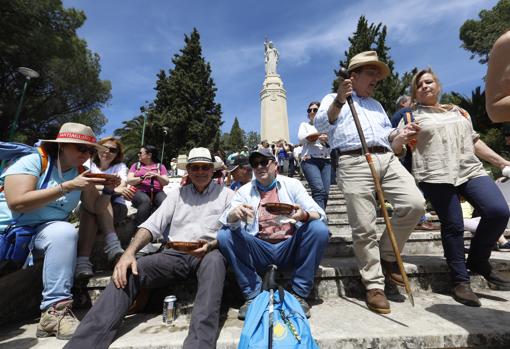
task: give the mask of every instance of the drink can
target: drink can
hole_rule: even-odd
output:
[[[176,303],[177,299],[175,295],[170,295],[166,297],[165,297],[163,305],[163,311],[162,313],[163,323],[170,324],[174,322],[176,320],[177,316],[177,308]]]

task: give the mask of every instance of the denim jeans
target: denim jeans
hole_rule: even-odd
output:
[[[252,299],[261,292],[262,280],[259,274],[264,274],[269,264],[276,264],[281,270],[293,270],[292,283],[292,288],[295,293],[305,298],[309,296],[313,286],[315,272],[319,265],[329,238],[327,226],[321,221],[313,220],[300,227],[291,238],[274,244],[268,242],[251,235],[241,228],[233,231],[225,227],[218,232],[217,238],[220,250],[234,271],[238,283],[243,294],[246,299]]]
[[[73,285],[77,251],[78,234],[77,230],[73,224],[62,221],[52,221],[37,226],[34,244],[35,249],[44,253],[43,272],[43,284],[42,301],[40,307],[42,311],[46,309],[53,304],[63,300],[72,299],[71,289]]]
[[[324,211],[327,204],[331,179],[331,162],[329,159],[317,158],[310,158],[301,162],[301,167],[304,175],[311,189],[311,196]]]
[[[437,184],[421,182],[419,186],[430,201],[438,214],[441,224],[442,241],[444,252],[454,283],[469,282],[469,276],[466,266],[464,252],[464,225],[459,195],[461,195],[480,213],[481,219],[471,243],[468,258],[468,262],[477,268],[477,272],[485,272],[490,271],[489,259],[492,248],[506,227],[510,214],[507,204],[502,194],[490,177],[482,176],[470,180],[456,187],[450,184]]]

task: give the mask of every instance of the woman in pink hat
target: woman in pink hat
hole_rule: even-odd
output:
[[[78,234],[74,225],[68,222],[68,216],[81,200],[83,205],[93,212],[104,209],[111,197],[106,192],[101,196],[95,188],[95,184],[105,184],[106,191],[117,183],[105,183],[105,179],[95,178],[87,178],[80,170],[82,164],[98,151],[105,148],[96,143],[95,135],[90,127],[76,123],[67,123],[62,126],[55,140],[42,140],[43,155],[36,153],[21,157],[0,176],[0,180],[4,185],[4,191],[0,193],[0,233],[5,232],[9,225],[31,229],[35,234],[30,243],[35,252],[40,252],[44,255],[43,270],[43,290],[40,308],[42,312],[36,335],[40,337],[55,335],[60,339],[69,339],[77,326],[78,322],[70,310],[72,305],[71,288],[73,284]],[[43,159],[48,156],[47,166],[43,169]]]

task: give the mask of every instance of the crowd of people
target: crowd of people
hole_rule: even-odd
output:
[[[502,169],[510,163],[487,146],[473,128],[469,114],[458,106],[439,104],[441,83],[431,68],[418,71],[411,81],[410,96],[396,101],[402,109],[390,119],[379,102],[372,97],[379,82],[391,74],[388,66],[379,59],[375,51],[365,51],[351,58],[347,69],[348,77],[339,81],[337,91],[307,105],[307,120],[299,125],[299,145],[295,147],[281,139],[270,145],[266,139],[254,150],[244,149],[227,158],[216,157],[206,148],[192,148],[187,156],[172,160],[169,170],[159,161],[157,147],[145,145],[140,148],[137,161],[127,170],[121,141],[111,136],[98,141],[89,126],[73,123],[63,124],[55,139],[41,142],[51,161],[47,169],[42,171],[40,155],[36,153],[22,157],[1,175],[5,191],[0,192],[0,232],[15,224],[34,228],[33,248],[44,255],[41,317],[37,329],[37,337],[55,335],[60,339],[70,339],[65,348],[106,348],[113,341],[128,310],[142,289],[167,287],[193,276],[198,282],[188,335],[184,341],[183,348],[215,348],[219,326],[221,301],[227,267],[232,269],[245,301],[237,316],[243,320],[252,301],[261,292],[263,272],[272,264],[292,272],[289,290],[299,302],[306,316],[310,316],[308,299],[312,291],[315,273],[321,261],[329,239],[326,210],[330,185],[336,182],[345,196],[348,220],[352,229],[353,249],[366,293],[366,307],[377,313],[386,314],[392,311],[384,290],[386,280],[402,287],[404,283],[387,230],[378,240],[376,225],[378,206],[373,172],[366,162],[371,158],[385,198],[393,208],[391,223],[399,252],[417,225],[423,222],[427,198],[439,217],[444,254],[451,275],[453,299],[468,306],[481,306],[481,302],[471,288],[469,271],[480,274],[490,283],[510,290],[510,280],[493,270],[489,261],[493,247],[504,233],[510,214],[506,201],[494,182],[486,173],[480,158]],[[80,323],[71,312],[73,281],[94,276],[90,256],[97,233],[104,233],[104,251],[113,268],[111,282]],[[466,258],[463,238],[465,229],[460,199],[470,202],[480,216]],[[115,230],[126,218],[128,201],[136,208],[135,221],[138,229],[124,251]],[[136,254],[151,241],[196,242],[196,248],[184,252],[173,247],[139,258]],[[169,172],[175,175],[179,169],[184,176],[180,185],[163,190],[169,182]],[[78,230],[66,219],[79,203],[80,224]],[[269,209],[271,204],[290,204],[291,210],[283,216]],[[293,177],[298,168],[310,186],[310,196],[300,180]],[[115,180],[88,176],[89,173],[114,175]],[[358,135],[362,129],[368,148],[369,158]],[[354,121],[352,108],[356,109],[359,123]]]

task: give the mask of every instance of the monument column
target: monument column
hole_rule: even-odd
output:
[[[261,107],[261,140],[266,139],[270,143],[283,139],[289,142],[290,140],[289,135],[286,92],[283,87],[283,83],[276,69],[279,56],[278,52],[271,41],[264,43],[265,49],[265,78],[263,83],[263,87],[260,93]]]

